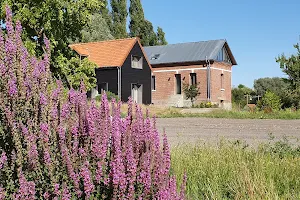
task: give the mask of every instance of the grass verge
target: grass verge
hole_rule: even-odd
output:
[[[218,118],[239,119],[300,119],[300,111],[283,110],[270,113],[265,113],[262,111],[251,112],[247,111],[237,111],[233,110],[231,111],[218,109],[214,111],[206,113],[182,113],[180,109],[174,108],[170,108],[166,109],[156,113],[157,118],[169,118],[190,117],[195,117],[214,118]]]
[[[176,147],[172,149],[171,155],[172,167],[172,172],[178,176],[179,181],[181,181],[180,177],[183,172],[187,172],[187,191],[189,199],[300,199],[300,153],[299,148],[293,147],[287,143],[282,141],[272,145],[268,145],[262,146],[258,149],[249,149],[245,146],[228,144],[228,143],[222,144],[217,147],[201,146],[193,146],[189,145]]]

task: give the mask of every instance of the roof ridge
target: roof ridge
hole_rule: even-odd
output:
[[[171,44],[163,45],[149,46],[144,46],[144,48],[146,48],[151,47],[149,48],[154,47],[158,47],[169,46],[183,44],[188,44],[197,43],[206,42],[219,41],[223,41],[227,42],[227,40],[225,39],[216,39],[214,40],[207,40],[203,41],[189,42],[183,42]]]
[[[108,40],[98,41],[83,43],[78,43],[70,44],[69,47],[81,45],[92,44],[102,43],[109,42],[123,41],[128,40],[139,40],[139,39],[138,37],[134,37],[132,38],[128,38],[118,39]]]

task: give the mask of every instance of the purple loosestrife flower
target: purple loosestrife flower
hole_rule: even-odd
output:
[[[16,23],[16,38],[17,46],[20,47],[21,47],[22,43],[22,37],[21,39],[22,30],[22,26],[20,21],[18,20]]]
[[[40,74],[40,71],[37,59],[34,57],[33,56],[30,60],[32,66],[34,70],[33,70],[32,74],[33,78],[39,78]]]
[[[71,88],[68,94],[69,98],[69,100],[70,104],[75,105],[77,103],[77,99],[78,95],[76,91],[72,88]]]
[[[180,195],[180,199],[184,200],[185,198],[186,188],[187,180],[187,176],[185,171],[183,178],[183,181],[181,186]]]
[[[128,188],[127,199],[132,199],[134,198],[135,186],[134,184],[136,180],[137,164],[137,163],[134,157],[133,147],[131,143],[128,140],[129,145],[127,145],[126,154],[126,168],[127,170],[126,177],[128,184]]]
[[[9,95],[12,97],[16,96],[18,91],[17,87],[16,82],[14,79],[10,79],[8,82],[9,90]]]
[[[6,163],[7,161],[7,157],[5,152],[4,151],[1,155],[0,160],[0,171]]]
[[[71,199],[71,195],[67,187],[68,186],[65,186],[63,187],[62,200],[70,200]]]
[[[61,194],[60,189],[59,191],[60,187],[60,184],[56,183],[55,185],[54,183],[54,189],[53,194],[56,196],[53,198],[58,200],[58,198]]]
[[[50,194],[47,192],[46,191],[43,195],[44,199],[49,199],[50,198]]]
[[[166,134],[164,132],[163,139],[163,149],[164,161],[165,167],[164,174],[166,177],[169,173],[170,167],[170,152],[169,145],[168,143]]]
[[[169,191],[171,199],[178,199],[177,194],[176,178],[177,177],[172,176],[169,181]]]
[[[151,157],[150,152],[151,151],[146,151],[142,157],[142,164],[141,171],[139,177],[139,182],[140,182],[144,185],[144,189],[142,197],[145,198],[148,194],[149,196],[151,185],[151,174],[150,155]]]
[[[12,12],[9,6],[7,4],[6,9],[6,18],[5,22],[7,33],[9,37],[12,37],[14,33],[14,30],[12,22]]]
[[[113,157],[111,161],[111,173],[110,175],[112,179],[113,187],[113,199],[122,199],[122,196],[119,195],[118,196],[119,192],[123,195],[119,190],[119,188],[122,192],[125,188],[126,178],[125,173],[125,169],[124,165],[122,161],[121,140],[121,132],[120,128],[121,123],[120,112],[120,103],[119,103],[117,108],[115,109],[112,124],[112,157]]]
[[[20,57],[21,61],[22,70],[23,74],[27,77],[26,78],[25,80],[29,78],[28,77],[26,73],[27,73],[28,61],[28,55],[29,57],[27,49],[25,47],[21,47],[21,59]]]
[[[89,165],[88,161],[86,161],[80,171],[80,174],[83,179],[84,187],[84,192],[86,196],[86,199],[89,199],[94,190],[95,186],[93,184],[91,174],[89,170]]]
[[[40,104],[45,106],[46,104],[47,106],[47,99],[45,95],[41,92],[40,95]]]
[[[70,112],[70,108],[69,103],[66,103],[62,106],[61,115],[62,120],[68,119]]]
[[[0,187],[0,200],[5,200],[5,198],[6,194],[5,189]]]
[[[35,198],[35,183],[32,181],[27,181],[25,177],[22,172],[21,172],[19,180],[20,187],[18,192],[15,196],[15,199],[30,200],[36,199]]]

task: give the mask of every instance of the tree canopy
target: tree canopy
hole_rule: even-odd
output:
[[[287,76],[288,77],[283,79],[288,83],[288,92],[291,100],[291,104],[298,107],[300,102],[300,51],[299,44],[297,44],[293,46],[297,51],[297,53],[288,57],[287,56],[283,54],[280,56],[276,58],[276,62],[280,64],[280,67],[282,70]]]
[[[125,38],[129,37],[128,36],[126,26],[128,12],[127,11],[127,0],[111,0],[112,16],[112,28],[113,34],[116,39]]]
[[[76,55],[68,46],[71,41],[82,40],[82,31],[89,22],[92,15],[99,10],[102,5],[101,1],[97,0],[61,0],[57,1],[51,0],[38,1],[26,0],[6,0],[1,3],[1,15],[0,17],[1,21],[5,23],[4,16],[4,6],[9,5],[12,9],[15,20],[20,20],[24,29],[23,33],[23,37],[25,41],[25,45],[29,50],[30,53],[37,56],[41,56],[44,52],[43,45],[44,47],[43,37],[46,35],[49,39],[51,43],[51,70],[56,78],[63,80],[64,83],[70,87],[72,87],[71,82],[69,75],[74,76],[75,72],[67,68],[73,63],[69,60]],[[88,71],[93,71],[94,69],[93,65],[89,64],[90,67]],[[87,79],[90,73],[84,75],[83,79]]]

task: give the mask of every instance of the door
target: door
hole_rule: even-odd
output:
[[[132,90],[131,95],[134,102],[138,104],[142,104],[142,94],[143,96],[142,88],[142,84],[132,84]]]

